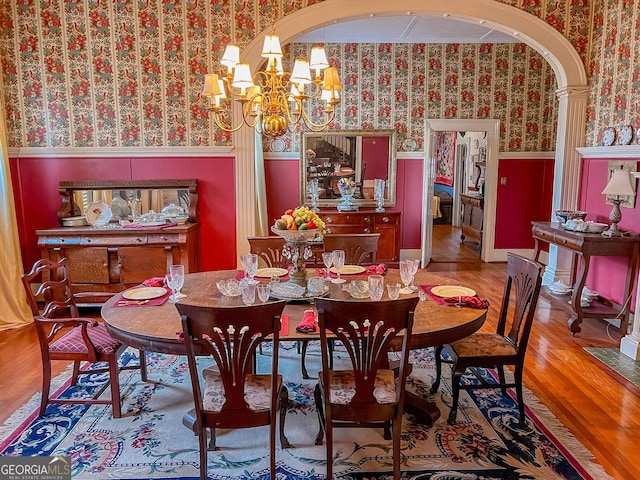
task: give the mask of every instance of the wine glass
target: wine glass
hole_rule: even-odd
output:
[[[413,259],[415,260],[410,260],[411,264],[411,279],[409,288],[413,291],[415,292],[418,288],[417,286],[413,284],[415,277],[415,275],[419,269],[420,261],[419,259]]]
[[[330,268],[333,263],[333,252],[323,252],[322,255],[322,259],[324,264],[326,268],[326,279],[330,278]]]
[[[242,264],[244,268],[245,276],[251,283],[256,283],[254,277],[257,271],[258,267],[258,258],[257,254],[248,253],[240,257]]]
[[[346,281],[343,279],[341,279],[341,269],[343,268],[345,261],[345,250],[335,250],[332,255],[333,259],[333,263],[338,277],[331,280],[332,283],[343,283]]]
[[[177,299],[186,297],[186,295],[181,293],[181,289],[183,285],[184,281],[184,265],[171,265],[170,267],[169,276],[171,277],[171,281],[175,286],[175,292],[171,295],[174,297],[174,301],[177,301]]]
[[[409,286],[412,279],[412,266],[413,260],[400,260],[400,276],[404,286],[400,291],[400,293],[405,294],[409,294],[413,292]]]

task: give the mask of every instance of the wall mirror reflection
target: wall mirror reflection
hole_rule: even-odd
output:
[[[104,202],[111,207],[113,221],[131,219],[136,215],[143,215],[152,211],[158,213],[171,210],[171,213],[188,215],[191,222],[196,222],[197,211],[195,207],[197,202],[197,179],[179,180],[99,181],[66,181],[60,182],[60,193],[62,197],[62,203],[58,213],[59,220],[71,216],[83,215],[86,208],[91,202]]]
[[[305,132],[302,137],[301,160],[301,202],[308,205],[312,203],[313,184],[317,181],[318,187],[318,206],[337,206],[341,201],[341,195],[337,183],[343,178],[353,181],[355,185],[352,203],[362,206],[376,206],[374,188],[376,179],[385,179],[384,206],[395,206],[396,170],[396,130],[367,130],[365,131],[339,131]]]

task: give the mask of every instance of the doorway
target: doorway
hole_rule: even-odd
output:
[[[498,173],[499,119],[480,119],[476,120],[454,119],[426,119],[425,124],[425,147],[423,183],[421,253],[422,266],[427,266],[433,257],[433,211],[432,204],[436,174],[435,155],[435,132],[455,131],[476,132],[486,132],[486,164],[484,173],[483,224],[480,257],[483,261],[488,262],[494,261],[495,255],[494,245],[495,235],[495,220]]]

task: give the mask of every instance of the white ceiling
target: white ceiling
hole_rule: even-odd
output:
[[[511,36],[495,30],[483,27],[482,25],[436,17],[404,16],[375,17],[335,23],[303,34],[292,41],[303,43],[331,42],[340,43],[520,43],[517,39]]]

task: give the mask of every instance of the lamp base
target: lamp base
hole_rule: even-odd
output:
[[[602,236],[607,237],[623,237],[625,232],[618,230],[617,225],[616,223],[612,223],[609,229],[603,232],[602,231]]]

